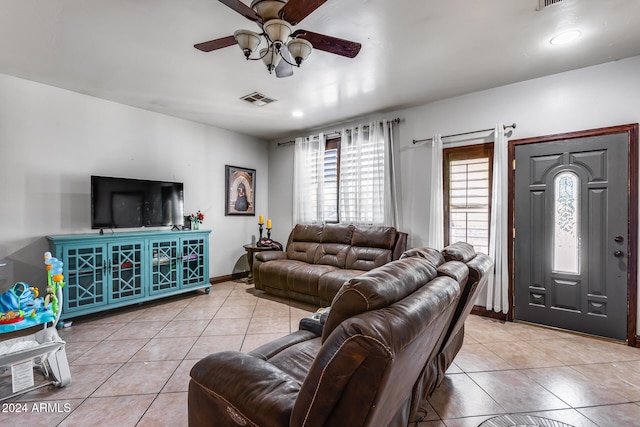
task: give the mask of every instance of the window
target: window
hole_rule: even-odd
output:
[[[464,241],[473,245],[477,252],[488,253],[489,240],[491,185],[493,149],[492,143],[482,145],[448,148],[443,150],[443,174],[445,210],[445,245],[460,241]]]
[[[294,218],[297,223],[338,222],[361,224],[383,224],[385,220],[385,186],[388,186],[386,159],[386,145],[383,123],[373,123],[368,126],[361,126],[344,131],[340,137],[329,139],[307,138],[296,143],[296,149],[294,169]]]
[[[579,196],[578,189],[580,181],[578,176],[572,172],[562,172],[555,177],[554,182],[554,235],[553,233],[554,243],[553,270],[568,273],[579,274],[579,253],[580,249],[579,222],[580,218],[579,205]]]
[[[322,219],[326,222],[338,223],[338,215],[338,202],[339,152],[338,148],[339,139],[335,138],[327,141],[324,153],[324,204],[324,215]]]

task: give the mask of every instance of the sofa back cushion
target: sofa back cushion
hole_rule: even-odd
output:
[[[321,237],[321,243],[338,243],[342,244],[347,245],[351,244],[351,242],[355,227],[354,225],[346,224],[325,224],[322,230]]]
[[[317,249],[321,240],[322,229],[323,229],[322,225],[307,225],[297,224],[293,229],[289,237],[286,249],[288,259],[311,263],[315,262],[314,261]]]
[[[315,253],[313,263],[318,264],[329,265],[344,269],[346,264],[347,257],[350,247],[349,245],[338,243],[320,243]]]
[[[421,258],[409,258],[389,263],[351,279],[343,285],[332,301],[331,308],[323,329],[323,342],[342,321],[360,313],[385,307],[404,298],[437,276],[437,271],[429,262]]]
[[[435,267],[439,266],[445,262],[445,259],[440,251],[429,247],[421,247],[407,250],[402,254],[400,258],[415,257],[420,257],[428,260]]]
[[[471,244],[464,242],[456,242],[446,247],[441,251],[446,261],[454,260],[463,262],[467,263],[476,256],[474,248]]]
[[[349,269],[367,271],[385,264],[393,260],[393,249],[397,239],[397,233],[396,229],[392,227],[374,226],[362,226],[354,229],[351,241],[351,247],[347,255],[345,268]]]
[[[392,261],[392,252],[389,250],[377,248],[361,247],[351,246],[346,257],[345,268],[355,270],[368,271]]]
[[[352,246],[378,248],[390,250],[393,249],[396,239],[397,230],[393,227],[375,226],[354,227],[351,243]]]

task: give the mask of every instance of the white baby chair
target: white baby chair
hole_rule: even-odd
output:
[[[65,342],[60,337],[56,329],[62,311],[63,299],[62,288],[64,284],[62,273],[62,263],[46,251],[45,256],[49,289],[55,297],[49,303],[46,309],[40,308],[23,319],[14,323],[0,324],[0,334],[12,332],[43,324],[43,329],[31,335],[0,341],[0,381],[4,382],[8,373],[11,379],[12,391],[8,396],[0,396],[0,402],[45,386],[52,385],[62,388],[71,382],[71,376],[65,349]],[[40,369],[47,381],[35,385],[33,374],[33,367]]]

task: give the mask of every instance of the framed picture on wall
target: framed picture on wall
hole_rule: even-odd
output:
[[[255,216],[255,194],[256,170],[228,165],[225,165],[225,215],[244,215]]]

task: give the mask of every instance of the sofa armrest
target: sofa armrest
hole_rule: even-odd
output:
[[[268,251],[264,251],[256,253],[255,258],[257,260],[263,262],[280,259],[287,259],[287,254],[283,251],[272,250]]]
[[[299,330],[291,333],[262,345],[248,353],[251,355],[267,361],[277,354],[290,347],[305,341],[316,338],[321,335],[321,332],[318,334],[310,330]]]
[[[479,281],[488,276],[491,271],[493,270],[494,264],[493,260],[488,256],[482,253],[478,253],[473,259],[466,263],[470,271],[470,275],[474,280]]]
[[[322,335],[322,331],[330,310],[330,307],[326,307],[321,309],[314,313],[308,316],[301,319],[299,323],[299,331],[309,331],[320,336]]]
[[[392,260],[398,260],[407,249],[408,233],[402,232],[397,232],[396,237],[396,241],[393,250],[392,256]]]
[[[268,362],[245,353],[226,351],[209,355],[195,364],[191,370],[191,380],[189,386],[188,403],[189,427],[210,425],[214,422],[220,425],[259,425],[288,426],[293,406],[300,388],[300,384],[278,368]]]

